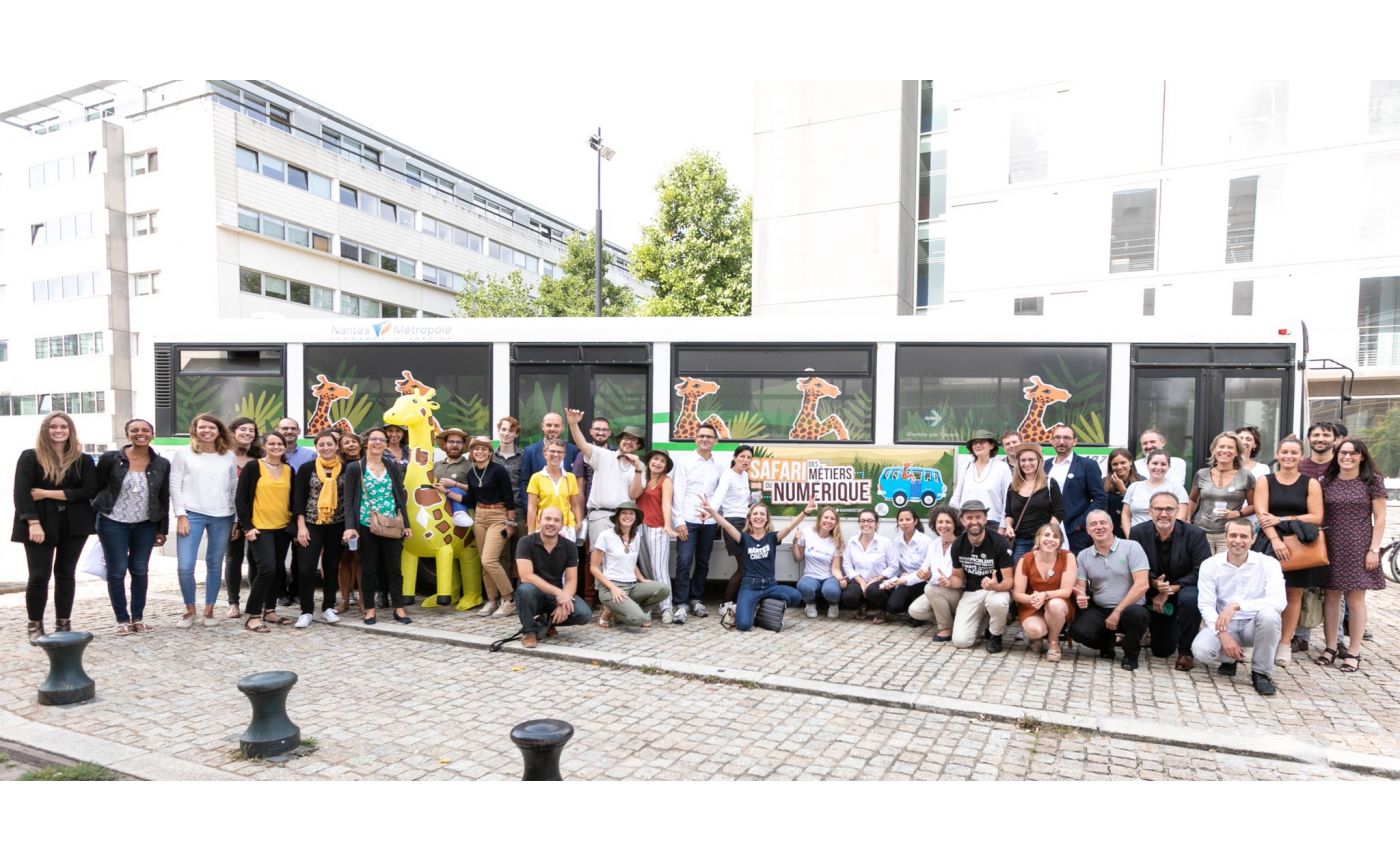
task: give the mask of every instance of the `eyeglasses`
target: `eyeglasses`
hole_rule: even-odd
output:
[[[1353,457],[1359,457],[1361,456],[1360,452],[1352,450],[1343,450],[1337,452],[1337,456],[1340,457],[1346,456]]]
[[[1177,513],[1177,508],[1173,507],[1153,507],[1149,510],[1154,513]]]

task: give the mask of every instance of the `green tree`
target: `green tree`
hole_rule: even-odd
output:
[[[642,240],[633,250],[631,272],[635,277],[655,283],[655,295],[644,310],[651,315],[684,316],[747,316],[751,309],[752,201],[729,184],[727,173],[715,154],[693,150],[656,182],[660,206],[654,221],[643,229]]]
[[[539,287],[537,304],[540,316],[553,317],[571,317],[594,316],[596,288],[594,232],[576,233],[566,239],[566,250],[559,267],[561,274],[557,277],[547,275],[542,278]],[[614,283],[605,277],[603,282],[604,316],[632,316],[637,312],[637,299],[628,287]],[[605,272],[613,262],[613,255],[604,248],[603,267]]]
[[[456,295],[458,309],[455,316],[464,317],[535,317],[541,315],[535,298],[518,271],[512,271],[504,279],[493,276],[483,278],[479,273],[471,272],[464,273],[465,285]]]
[[[1356,434],[1366,441],[1376,465],[1385,478],[1395,476],[1400,468],[1400,409],[1391,409],[1362,433]]]

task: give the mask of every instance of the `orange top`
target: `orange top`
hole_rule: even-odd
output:
[[[1025,553],[1020,560],[1021,572],[1025,574],[1028,586],[1025,593],[1049,592],[1058,590],[1071,552],[1062,549],[1057,552],[1053,568],[1048,576],[1042,576],[1036,563],[1034,551]],[[1044,610],[1037,610],[1028,605],[1018,604],[1018,617],[1022,620]],[[1069,613],[1067,620],[1072,619],[1075,606],[1073,600],[1067,599],[1069,606]]]

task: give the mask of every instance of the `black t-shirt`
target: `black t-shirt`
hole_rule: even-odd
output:
[[[559,536],[552,552],[546,550],[541,541],[541,536],[538,532],[526,536],[519,541],[516,558],[531,561],[534,574],[558,588],[563,588],[565,569],[578,566],[578,552],[576,543]]]
[[[1002,569],[1009,569],[1012,565],[1012,551],[1008,542],[1002,535],[994,532],[986,532],[980,545],[974,547],[967,533],[959,536],[952,546],[951,555],[954,567],[961,568],[964,573],[964,591],[977,591],[982,589],[982,580],[987,576],[996,574]]]

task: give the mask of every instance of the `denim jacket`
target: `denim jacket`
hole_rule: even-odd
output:
[[[98,492],[91,503],[99,514],[110,515],[120,494],[124,480],[129,470],[127,450],[130,446],[126,446],[119,450],[110,450],[102,454],[97,465]],[[170,461],[162,457],[152,448],[150,462],[145,472],[148,488],[149,509],[148,520],[157,524],[157,534],[168,534]]]

